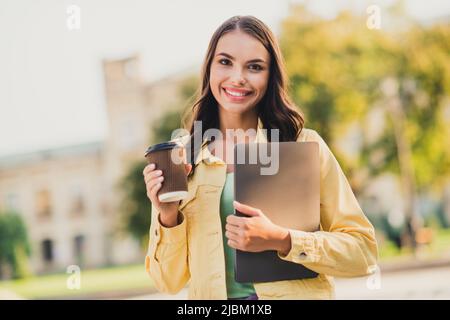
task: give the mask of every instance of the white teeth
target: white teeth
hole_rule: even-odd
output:
[[[250,93],[244,93],[232,92],[225,89],[225,91],[229,94],[233,96],[239,97],[248,95]]]

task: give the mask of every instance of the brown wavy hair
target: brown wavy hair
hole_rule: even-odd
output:
[[[201,148],[194,150],[194,138],[197,134],[199,141],[203,141],[202,137],[205,131],[211,128],[219,129],[218,103],[214,97],[210,87],[210,69],[219,39],[224,35],[234,30],[239,30],[253,37],[262,43],[270,55],[270,67],[268,85],[265,94],[257,106],[257,113],[262,122],[263,126],[267,130],[267,139],[271,142],[270,129],[279,129],[279,141],[296,141],[305,124],[303,115],[290,99],[287,92],[287,77],[281,51],[275,37],[269,28],[260,20],[252,16],[234,16],[224,22],[213,34],[208,47],[201,72],[201,82],[196,99],[188,115],[190,119],[184,116],[185,129],[189,130],[191,138],[187,146],[190,151],[190,161],[193,166],[190,176],[195,172],[195,160]],[[202,132],[194,132],[194,121],[202,121]]]

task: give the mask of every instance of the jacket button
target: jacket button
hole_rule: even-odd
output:
[[[159,230],[155,229],[155,235],[158,236],[158,231]]]
[[[305,252],[301,252],[299,256],[301,256],[299,257],[303,259],[306,258],[307,254]]]

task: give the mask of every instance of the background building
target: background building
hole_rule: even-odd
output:
[[[182,73],[151,83],[144,83],[139,76],[139,56],[134,56],[124,59],[103,62],[105,81],[105,93],[109,126],[107,140],[9,156],[0,158],[0,210],[13,210],[22,215],[28,229],[32,250],[31,262],[33,271],[39,273],[63,270],[73,263],[88,268],[106,265],[131,263],[143,261],[144,254],[137,243],[121,230],[118,207],[122,198],[117,183],[132,163],[143,159],[143,155],[151,139],[151,129],[153,124],[170,106],[175,107],[180,104],[178,93],[179,84],[184,78]]]

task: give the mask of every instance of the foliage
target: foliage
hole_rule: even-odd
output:
[[[11,269],[13,278],[20,278],[28,276],[30,273],[28,266],[28,258],[31,254],[31,250],[28,238],[26,227],[21,217],[16,212],[0,212],[0,270],[6,269],[8,267]],[[0,272],[0,278],[3,276]]]

